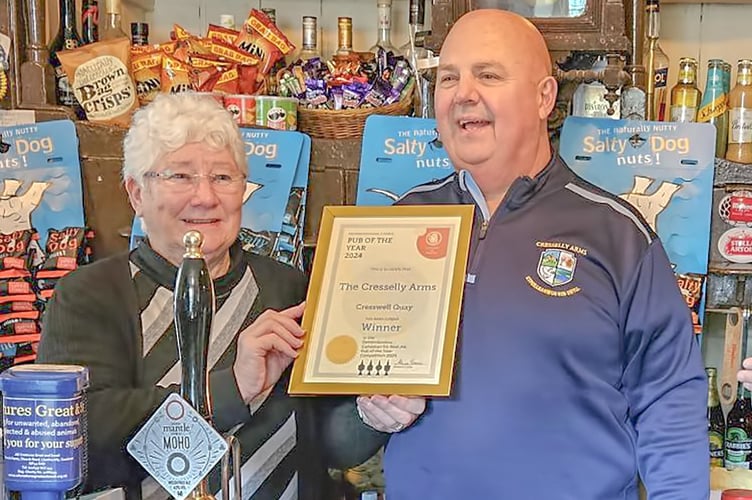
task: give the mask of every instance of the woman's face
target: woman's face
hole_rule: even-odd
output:
[[[125,183],[135,213],[143,218],[152,248],[173,264],[180,265],[184,251],[183,236],[187,231],[198,230],[204,237],[203,252],[210,267],[227,258],[229,249],[237,237],[240,227],[244,192],[246,184],[244,175],[237,165],[229,149],[214,150],[204,143],[189,143],[163,157],[143,178],[140,185],[131,178]],[[212,182],[212,178],[226,180],[232,178],[231,182]]]

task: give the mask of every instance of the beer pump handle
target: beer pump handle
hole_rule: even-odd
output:
[[[181,396],[189,403],[206,419],[211,422],[211,402],[209,393],[207,360],[210,334],[215,304],[215,298],[212,280],[201,250],[203,236],[197,231],[189,231],[184,236],[185,253],[176,278],[174,296],[174,317],[179,357],[182,367]]]

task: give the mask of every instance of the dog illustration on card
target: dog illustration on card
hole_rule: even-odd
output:
[[[17,231],[30,230],[33,226],[31,219],[32,212],[38,207],[45,192],[51,184],[51,182],[33,181],[25,191],[19,191],[24,182],[17,179],[7,178],[3,182],[3,188],[0,197],[0,233],[9,234]]]

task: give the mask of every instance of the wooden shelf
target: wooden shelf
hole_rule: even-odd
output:
[[[710,482],[711,490],[720,490],[737,488],[744,489],[752,489],[752,470],[746,470],[738,469],[730,470],[720,467],[711,467],[710,472]]]
[[[123,0],[123,2],[126,6],[131,7],[137,8],[144,11],[153,11],[154,9],[155,0]]]
[[[752,0],[687,0],[661,0],[661,4],[734,4],[732,5],[747,4],[752,5]]]

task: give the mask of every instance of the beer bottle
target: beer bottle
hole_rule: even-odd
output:
[[[730,469],[740,468],[743,469],[749,469],[752,461],[752,406],[750,403],[750,391],[744,388],[743,384],[739,384],[736,402],[728,414],[726,426],[725,455],[725,468]]]
[[[728,97],[724,83],[724,61],[717,59],[712,59],[708,61],[708,69],[706,85],[698,115],[697,121],[712,123],[716,129],[716,135],[715,156],[721,158],[725,157],[727,143],[728,125],[728,109],[727,105]]]
[[[55,72],[56,88],[56,96],[57,104],[72,107],[80,114],[80,108],[76,99],[71,85],[57,55],[59,51],[74,49],[82,45],[83,43],[77,31],[76,24],[76,19],[75,4],[74,0],[60,0],[59,5],[59,29],[49,48],[50,56],[49,61]]]
[[[728,145],[725,159],[741,163],[752,163],[752,60],[744,59],[738,61],[737,76],[736,84],[729,94],[729,118]]]
[[[692,58],[681,58],[679,65],[679,75],[677,83],[671,90],[671,104],[670,121],[681,122],[695,122],[697,118],[697,113],[701,99],[701,93],[696,85],[697,63],[696,59]]]
[[[660,26],[660,9],[659,0],[646,0],[646,36],[643,48],[643,52],[645,55],[645,64],[647,64],[650,39],[651,37],[656,40],[654,50],[653,60],[654,80],[654,88],[652,112],[648,114],[648,119],[656,121],[663,121],[667,120],[667,87],[669,67],[669,58],[659,44]]]
[[[352,17],[338,17],[338,47],[334,55],[335,56],[348,56],[353,53],[352,34]]]
[[[98,41],[98,31],[99,17],[98,0],[83,0],[82,7],[82,36],[84,44],[90,44]]]
[[[705,369],[708,379],[708,400],[707,407],[708,429],[710,453],[710,465],[715,466],[722,467],[724,459],[725,422],[717,388],[717,368],[709,367]]]

